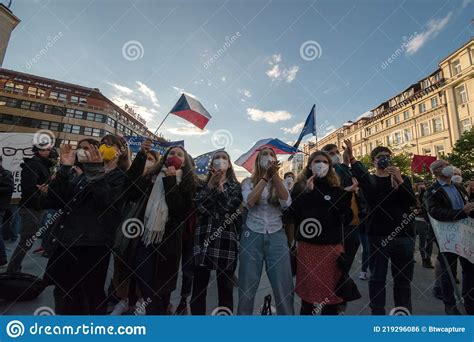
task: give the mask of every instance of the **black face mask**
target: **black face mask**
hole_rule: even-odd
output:
[[[391,160],[389,156],[383,156],[377,160],[377,166],[382,169],[386,169],[387,167],[391,165]]]

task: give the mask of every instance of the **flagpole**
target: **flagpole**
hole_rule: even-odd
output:
[[[314,126],[315,130],[315,136],[316,150],[318,150],[318,138],[317,127],[316,114],[316,110],[314,110],[314,114],[315,128]],[[315,103],[314,106],[315,108]]]
[[[159,129],[162,125],[169,115],[171,113],[168,113],[164,118],[157,128],[154,134],[156,136]]]

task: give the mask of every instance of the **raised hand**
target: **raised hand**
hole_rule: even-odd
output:
[[[67,144],[61,147],[60,152],[60,163],[61,165],[70,166],[74,165],[75,159],[75,151],[73,150],[71,145]]]
[[[143,141],[141,145],[141,150],[145,152],[149,152],[151,150],[152,142],[151,140],[147,139]]]
[[[97,147],[95,145],[91,145],[89,149],[89,154],[90,152],[88,163],[103,163],[103,159],[102,155],[99,151]]]

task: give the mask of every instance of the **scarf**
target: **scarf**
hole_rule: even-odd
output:
[[[168,206],[165,197],[165,191],[163,182],[163,178],[166,177],[166,173],[167,169],[164,165],[160,173],[155,178],[153,187],[146,206],[144,218],[144,228],[142,240],[146,247],[151,244],[156,244],[162,241],[168,219]],[[181,182],[182,174],[182,170],[176,170],[177,185]]]

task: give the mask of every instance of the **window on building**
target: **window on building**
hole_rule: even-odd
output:
[[[400,116],[398,113],[394,118],[395,125],[396,124],[400,122]]]
[[[76,134],[80,134],[80,126],[76,125],[65,124],[63,128],[63,132]]]
[[[454,76],[460,73],[461,71],[461,67],[460,60],[456,60],[451,63],[452,70],[452,75]]]
[[[96,128],[86,127],[84,129],[84,135],[87,135],[96,137],[100,137],[100,129]]]
[[[6,82],[6,83],[4,87],[4,89],[10,91],[14,91],[15,85],[13,82],[10,81]]]
[[[6,103],[7,99],[7,98],[3,96],[0,96],[0,106],[5,106],[7,102]]]
[[[387,145],[391,146],[389,145],[392,145],[393,141],[392,137],[393,136],[389,135],[386,137]]]
[[[37,96],[41,97],[45,97],[46,95],[46,94],[45,90],[39,88],[37,91]]]
[[[470,131],[471,127],[472,127],[471,122],[472,121],[468,118],[461,121],[461,129],[462,133],[467,132],[465,131]]]
[[[436,145],[435,147],[435,151],[436,155],[438,158],[442,156],[444,153],[445,152],[444,147],[443,145]]]
[[[49,95],[49,98],[54,99],[58,99],[58,92],[51,91]]]
[[[59,123],[57,122],[50,122],[50,127],[49,129],[53,131],[59,131]]]
[[[443,130],[442,119],[440,118],[435,118],[432,120],[433,130],[435,132],[439,132]]]
[[[12,98],[8,98],[6,103],[8,107],[18,107],[19,105],[19,100]]]
[[[104,115],[95,113],[89,112],[87,114],[87,120],[89,121],[102,122],[103,118],[103,116]]]
[[[404,120],[406,120],[410,118],[410,114],[408,110],[404,111],[403,114]]]
[[[64,101],[67,101],[67,95],[63,93],[59,93],[58,98],[58,100],[66,102]]]
[[[87,99],[82,97],[79,98],[79,103],[82,104],[86,104],[87,103]]]
[[[21,105],[20,108],[22,109],[29,110],[31,103],[30,101],[21,101]]]
[[[395,132],[394,135],[394,143],[397,144],[401,144],[402,142],[402,137],[400,132]]]
[[[71,96],[70,101],[70,102],[77,103],[79,102],[79,98],[76,96]]]
[[[392,120],[388,119],[385,121],[386,127],[390,127],[391,123],[391,121]]]
[[[116,121],[109,117],[108,116],[106,121],[107,125],[114,127],[115,127],[115,125]]]
[[[19,93],[23,93],[24,89],[24,86],[21,84],[15,84],[14,91],[14,92]]]
[[[421,136],[426,136],[430,134],[429,127],[428,123],[426,122],[420,124],[420,132]]]
[[[463,104],[468,102],[468,99],[467,92],[464,85],[461,85],[455,88],[455,92],[456,102],[459,104]]]
[[[41,121],[40,126],[41,129],[49,129],[50,123],[49,121]]]
[[[36,96],[37,92],[37,88],[35,87],[30,87],[32,86],[28,87],[28,94],[31,95]]]
[[[426,106],[425,102],[423,102],[419,104],[419,113],[424,113],[426,110]]]
[[[441,72],[438,72],[438,73],[434,75],[434,80],[435,82],[439,82],[441,79]]]
[[[432,108],[436,108],[438,105],[438,97],[434,96],[436,97],[431,98],[431,106]]]
[[[412,140],[412,130],[410,129],[404,129],[404,138],[406,142],[407,142]]]
[[[422,151],[423,155],[430,155],[431,153],[431,148],[422,148]]]

